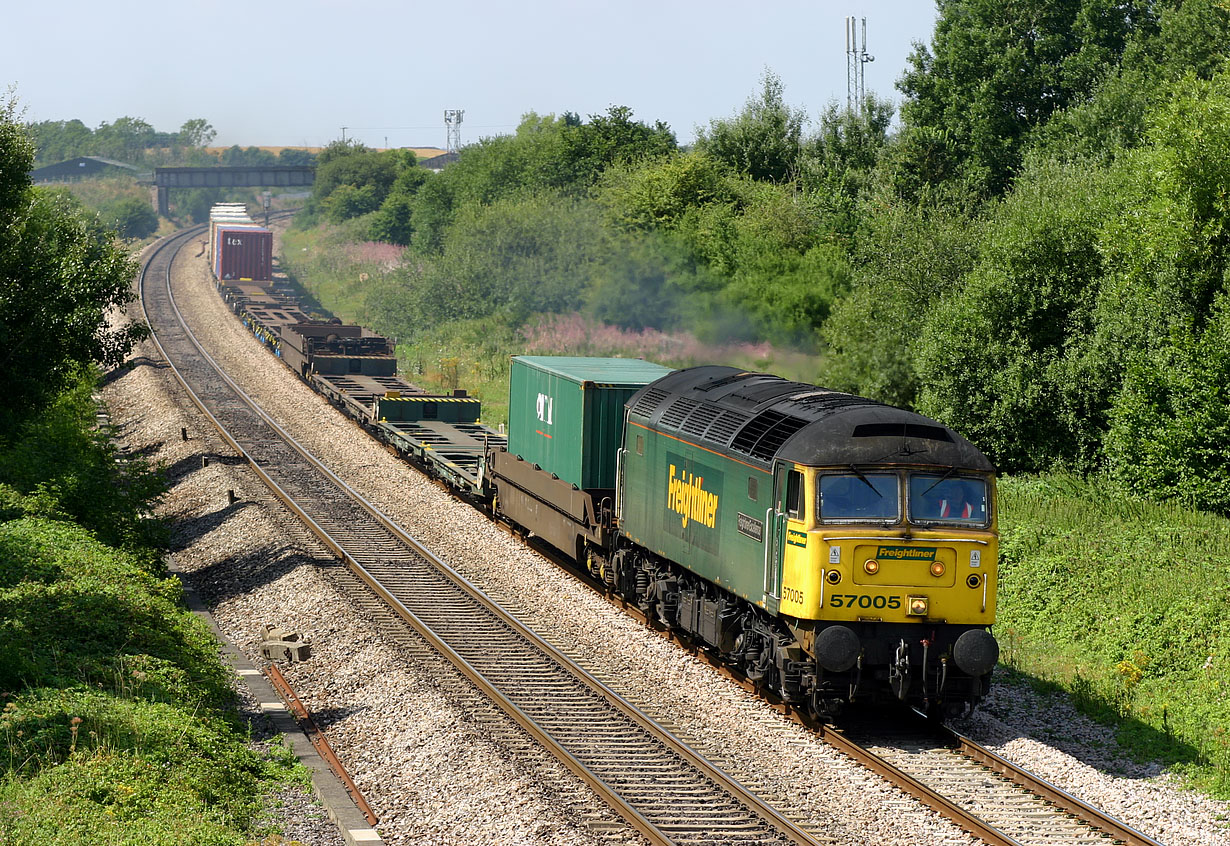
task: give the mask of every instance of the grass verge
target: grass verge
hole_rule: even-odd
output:
[[[1222,517],[1130,498],[1104,482],[1056,474],[1001,480],[1001,571],[997,633],[1003,648],[1003,662],[1039,684],[1065,689],[1083,712],[1115,727],[1121,745],[1136,758],[1164,761],[1200,788],[1225,799],[1230,797],[1230,618],[1226,613],[1230,587],[1230,521]]]
[[[261,796],[301,777],[283,755],[258,753],[249,747],[247,730],[233,713],[231,679],[219,660],[217,645],[206,625],[184,608],[179,581],[166,575],[155,541],[164,535],[147,513],[163,489],[157,471],[137,458],[120,465],[110,444],[93,433],[92,379],[86,379],[0,451],[0,843],[243,844],[266,833]]]

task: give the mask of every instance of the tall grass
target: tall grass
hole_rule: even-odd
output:
[[[1004,662],[1038,679],[1051,682],[1071,692],[1086,711],[1119,725],[1120,740],[1137,754],[1169,760],[1191,775],[1194,781],[1222,795],[1230,795],[1230,552],[1230,520],[1174,505],[1152,503],[1128,496],[1104,481],[1053,474],[1001,481],[1002,561],[997,632],[1005,647]]]

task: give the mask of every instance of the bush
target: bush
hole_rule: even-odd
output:
[[[1138,354],[1127,370],[1123,389],[1114,402],[1105,448],[1111,473],[1135,492],[1230,515],[1230,454],[1225,447],[1230,441],[1230,295],[1221,294],[1212,319],[1203,331],[1176,332],[1168,343],[1152,352]]]
[[[157,231],[159,224],[158,215],[149,202],[136,198],[124,198],[108,205],[102,212],[103,221],[115,228],[121,238],[138,240],[145,238]]]

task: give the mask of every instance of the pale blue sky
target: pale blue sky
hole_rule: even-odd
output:
[[[666,121],[684,143],[712,119],[732,115],[754,94],[766,66],[782,78],[787,100],[814,118],[831,99],[846,99],[845,15],[867,17],[868,50],[877,59],[866,66],[866,90],[899,101],[896,85],[914,41],[929,43],[936,15],[933,0],[881,0],[732,2],[728,0],[577,0],[398,2],[391,0],[258,0],[246,3],[152,3],[147,0],[47,0],[9,4],[3,17],[9,36],[0,55],[0,90],[14,84],[28,120],[79,118],[91,127],[124,115],[143,118],[161,131],[175,131],[187,118],[204,117],[218,130],[217,145],[321,145],[346,133],[376,146],[445,146],[444,109],[465,109],[462,142],[513,131],[523,112],[598,114],[614,104],[630,106],[638,119]]]

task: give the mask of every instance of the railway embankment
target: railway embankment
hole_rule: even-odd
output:
[[[0,709],[0,843],[245,843],[283,829],[267,814],[270,805],[297,801],[303,776],[278,740],[255,731],[236,706],[230,677],[219,661],[216,641],[206,627],[184,608],[179,581],[168,577],[162,557],[166,525],[150,516],[150,509],[165,490],[162,474],[138,452],[130,453],[110,441],[110,425],[97,429],[92,379],[86,378],[0,451]]]
[[[1175,504],[1157,504],[1125,496],[1106,484],[1059,474],[1035,477],[1006,479],[1001,485],[1002,557],[998,634],[1003,647],[1002,662],[1010,672],[1045,695],[1067,698],[1078,709],[1111,729],[1116,742],[1138,760],[1166,768],[1215,795],[1230,797],[1230,626],[1225,613],[1230,580],[1230,520]]]
[[[1165,770],[1216,797],[1230,798],[1230,625],[1224,612],[1230,578],[1230,520],[1176,504],[1158,504],[1127,496],[1109,482],[1057,473],[1005,478],[1000,487],[1003,565],[997,633],[1003,649],[1000,674],[1017,686],[1092,720],[1104,742],[1145,771]],[[698,359],[695,341],[601,326],[574,315],[545,317],[512,333],[484,321],[429,327],[400,345],[399,354],[415,380],[434,389],[464,388],[483,399],[487,423],[498,420],[508,388],[508,355],[521,353],[642,356],[674,367],[716,360],[758,370],[770,365],[743,357],[740,349],[700,351],[720,358]],[[341,233],[326,229],[291,230],[277,246],[288,254],[298,281],[327,308],[360,320],[366,312],[360,276],[378,288],[381,269],[371,245],[344,245]]]

